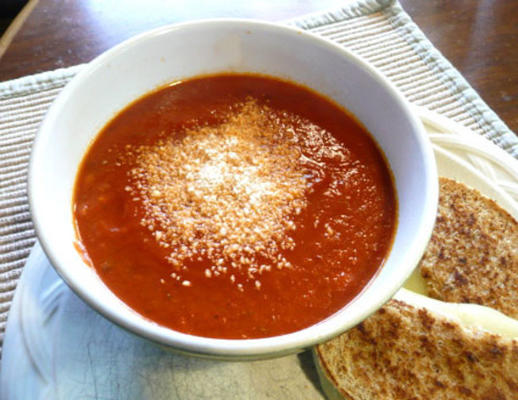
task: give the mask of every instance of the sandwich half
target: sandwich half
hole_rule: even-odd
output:
[[[405,286],[412,290],[402,289],[381,309],[356,327],[336,338],[315,348],[314,353],[323,388],[330,399],[374,400],[435,399],[478,399],[485,400],[518,399],[518,321],[512,317],[518,317],[518,224],[507,212],[475,190],[449,179],[441,178],[438,217],[430,243],[421,263]]]

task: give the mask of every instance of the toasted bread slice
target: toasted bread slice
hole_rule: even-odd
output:
[[[430,244],[424,256],[419,269],[406,284],[413,292],[403,289],[379,311],[359,325],[341,336],[315,348],[315,357],[319,366],[324,389],[330,398],[344,398],[353,400],[454,399],[518,399],[518,318],[518,302],[518,224],[507,212],[478,192],[452,180],[441,177],[438,216]],[[424,295],[430,295],[445,301],[435,300]]]
[[[440,194],[438,214],[432,237],[419,267],[426,284],[428,296],[449,302],[482,304],[493,308],[513,318],[518,318],[518,223],[513,217],[494,202],[473,189],[451,179],[440,178]]]
[[[503,320],[507,328],[506,335],[491,332],[471,324],[464,324],[454,313],[429,304],[432,300],[416,294],[411,294],[427,300],[426,308],[405,301],[393,299],[380,310],[355,328],[315,349],[315,357],[325,375],[323,384],[326,388],[326,379],[331,381],[335,388],[325,391],[332,398],[334,389],[347,399],[358,400],[450,399],[454,400],[473,399],[516,399],[518,394],[518,341],[511,336],[518,335],[518,322],[492,310],[499,315],[490,319],[489,326],[494,323],[494,318]],[[500,324],[496,323],[494,328],[498,332]],[[412,303],[420,303],[414,299]]]

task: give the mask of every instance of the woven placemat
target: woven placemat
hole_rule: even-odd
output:
[[[494,142],[518,158],[518,141],[514,135],[443,56],[435,49],[395,0],[359,0],[341,9],[318,13],[287,22],[333,40],[363,57],[375,66],[398,87],[412,103],[429,108],[458,122]],[[83,66],[75,66],[0,83],[0,346],[2,341],[9,309],[16,285],[27,257],[36,239],[30,218],[26,184],[27,169],[32,141],[48,107],[61,90]]]

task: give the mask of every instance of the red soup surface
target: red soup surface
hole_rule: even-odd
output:
[[[202,77],[175,83],[140,98],[117,115],[100,133],[85,156],[76,181],[74,212],[80,245],[105,284],[130,307],[148,319],[181,332],[214,338],[259,338],[289,333],[315,324],[340,309],[358,294],[383,264],[392,243],[396,222],[396,201],[391,174],[380,151],[366,130],[341,108],[307,88],[266,76],[226,74]]]

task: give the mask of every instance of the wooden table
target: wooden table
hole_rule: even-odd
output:
[[[87,62],[105,50],[131,36],[146,30],[165,24],[201,18],[224,17],[258,18],[273,21],[286,19],[344,4],[344,0],[280,0],[268,2],[259,0],[200,1],[190,0],[114,0],[110,1],[76,0],[31,0],[20,17],[4,37],[0,50],[0,81],[6,80],[34,73]],[[432,42],[454,65],[514,132],[518,131],[518,0],[400,0],[401,4]]]

